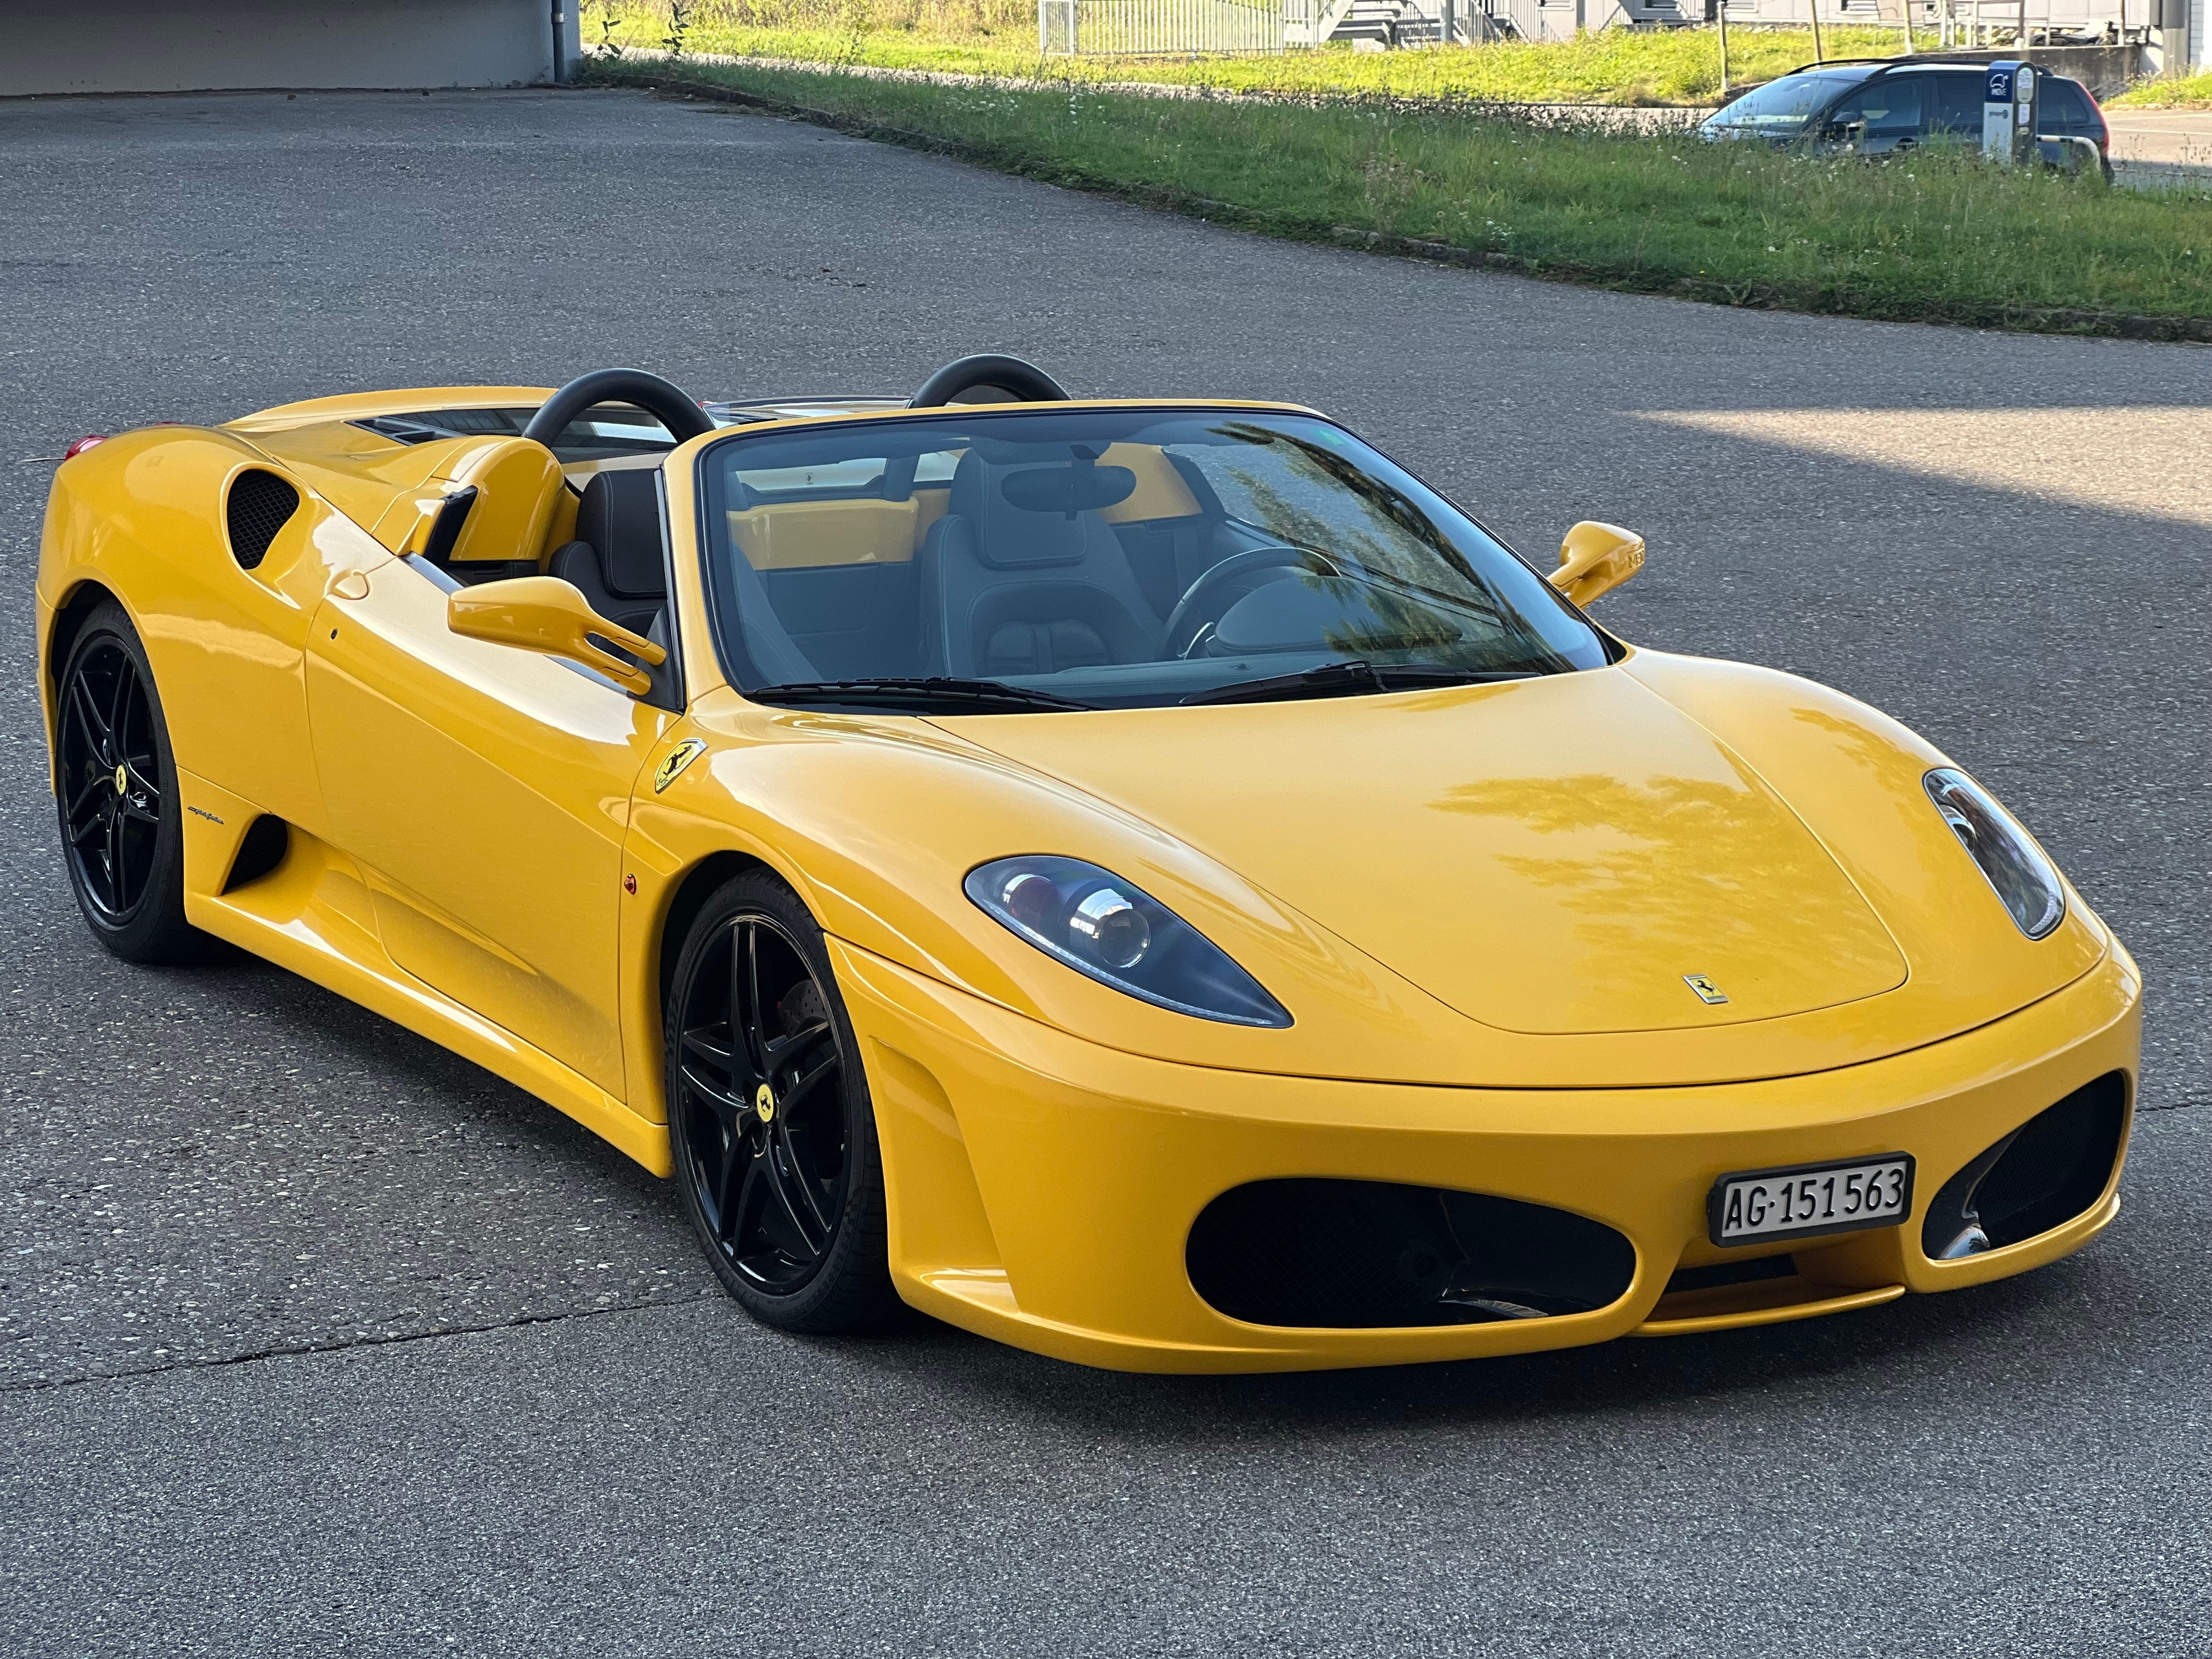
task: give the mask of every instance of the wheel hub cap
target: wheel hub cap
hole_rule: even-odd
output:
[[[136,665],[118,639],[95,636],[75,658],[60,692],[58,726],[58,777],[70,783],[58,805],[73,878],[80,895],[109,925],[118,925],[137,908],[159,860],[162,774],[151,702]]]
[[[849,1163],[842,1060],[829,1004],[795,940],[769,916],[741,911],[699,952],[678,997],[681,1022],[673,1054],[671,1125],[690,1186],[697,1220],[723,1263],[754,1289],[773,1295],[790,1295],[813,1279],[840,1234]]]

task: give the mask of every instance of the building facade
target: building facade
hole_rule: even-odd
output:
[[[0,95],[285,88],[416,88],[532,84],[564,78],[579,55],[578,0],[0,0]]]

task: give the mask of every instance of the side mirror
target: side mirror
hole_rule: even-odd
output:
[[[556,656],[586,666],[641,696],[652,689],[652,677],[635,663],[625,661],[604,647],[609,644],[654,667],[666,660],[665,648],[600,617],[574,585],[555,577],[540,575],[510,579],[458,589],[448,595],[448,626],[457,635]]]
[[[1547,578],[1555,587],[1575,605],[1585,606],[1604,593],[1632,579],[1644,566],[1646,544],[1639,535],[1618,526],[1597,521],[1584,520],[1572,526],[1562,542],[1559,567]]]

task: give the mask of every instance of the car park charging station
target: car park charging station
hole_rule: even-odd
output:
[[[2036,154],[2039,75],[2031,64],[2014,59],[1991,63],[1987,70],[1983,110],[1982,149],[1985,157],[2005,165],[2034,161]]]

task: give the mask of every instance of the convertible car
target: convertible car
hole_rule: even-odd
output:
[[[68,877],[93,934],[130,962],[182,962],[219,939],[290,969],[511,1079],[673,1181],[718,1277],[755,1316],[794,1331],[858,1329],[907,1305],[1021,1347],[1101,1366],[1196,1372],[1438,1360],[1799,1319],[2010,1276],[2075,1251],[2112,1221],[2139,1060],[2139,974],[2124,950],[1991,794],[1925,741],[1853,699],[1786,673],[1637,647],[1585,614],[1644,559],[1632,533],[1582,522],[1545,573],[1348,429],[1304,407],[1197,399],[1076,400],[1034,366],[991,356],[950,365],[912,398],[703,404],[651,374],[605,369],[559,388],[437,388],[342,397],[79,442],[56,471],[38,574],[40,669]]]

